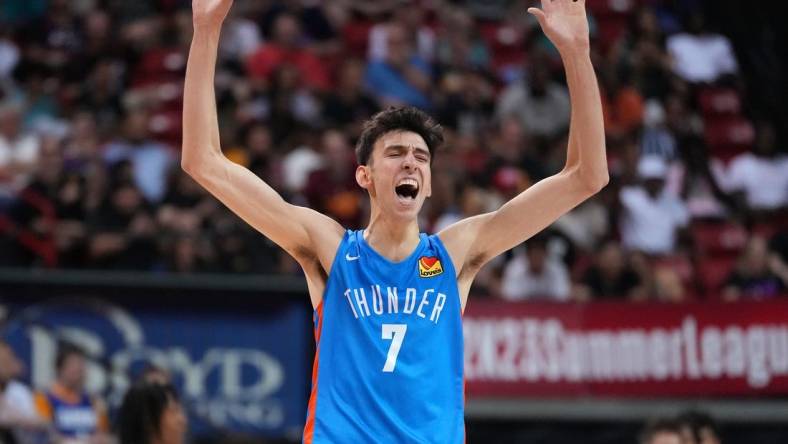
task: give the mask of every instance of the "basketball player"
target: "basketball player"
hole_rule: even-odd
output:
[[[193,0],[194,33],[187,67],[184,96],[183,168],[230,209],[293,256],[303,266],[314,311],[316,350],[304,438],[304,443],[461,443],[464,439],[464,404],[462,315],[471,283],[478,270],[490,259],[526,240],[599,190],[608,182],[600,96],[589,54],[589,39],[584,0],[542,0],[542,8],[529,8],[562,56],[571,96],[572,109],[566,165],[561,172],[530,187],[496,211],[462,220],[433,236],[420,233],[416,219],[424,201],[431,193],[430,165],[436,148],[442,141],[440,126],[422,112],[409,108],[386,110],[368,120],[357,146],[357,183],[370,194],[371,216],[365,230],[348,231],[328,217],[310,209],[289,204],[253,173],[225,158],[221,152],[213,84],[220,29],[232,0]]]

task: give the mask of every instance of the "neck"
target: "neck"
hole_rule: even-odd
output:
[[[382,214],[378,212],[373,208],[369,223],[364,232],[365,239],[370,246],[388,258],[394,261],[398,261],[404,259],[410,255],[419,243],[419,228],[416,219],[406,222],[384,218]]]

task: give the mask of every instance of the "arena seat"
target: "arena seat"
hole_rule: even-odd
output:
[[[730,256],[709,256],[698,265],[698,271],[697,276],[705,292],[707,298],[715,299],[721,297],[720,292],[728,276],[734,268],[736,261],[736,257]]]
[[[755,140],[755,131],[751,122],[744,118],[736,116],[730,117],[721,117],[712,119],[705,122],[704,138],[711,155],[727,162],[737,155],[750,150]]]
[[[702,254],[707,255],[730,254],[738,254],[744,247],[748,238],[748,232],[741,226],[736,224],[723,222],[697,222],[693,223],[690,230],[698,248]]]
[[[739,116],[741,112],[741,98],[736,90],[731,88],[704,88],[698,94],[698,104],[705,120],[709,121],[722,116]]]

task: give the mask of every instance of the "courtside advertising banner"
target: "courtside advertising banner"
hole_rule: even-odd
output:
[[[87,390],[104,398],[113,410],[119,405],[127,388],[145,367],[152,364],[168,370],[188,412],[191,434],[202,435],[230,430],[270,436],[300,435],[306,407],[311,340],[307,306],[291,303],[275,308],[245,312],[187,308],[166,310],[141,308],[127,309],[102,302],[81,300],[44,303],[13,311],[3,334],[28,365],[29,381],[34,388],[46,388],[54,378],[54,362],[58,341],[70,341],[85,350],[88,358]]]
[[[746,397],[788,395],[788,301],[688,304],[684,305],[615,303],[571,304],[531,303],[506,304],[470,300],[464,316],[466,393],[469,397],[570,397],[581,396],[604,397]]]

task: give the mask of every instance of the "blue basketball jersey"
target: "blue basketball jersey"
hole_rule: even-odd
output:
[[[57,392],[49,390],[42,394],[50,406],[52,425],[57,432],[65,437],[79,439],[88,438],[99,430],[99,416],[91,399],[87,394],[80,394],[77,402],[70,402],[57,394]]]
[[[463,339],[460,302],[454,268],[449,256],[438,236],[421,234],[417,248],[404,261],[392,262],[371,248],[363,238],[363,231],[348,230],[338,248],[320,305],[314,313],[316,348],[312,379],[312,387],[303,439],[306,444],[385,443],[430,443],[455,444],[464,442]]]

